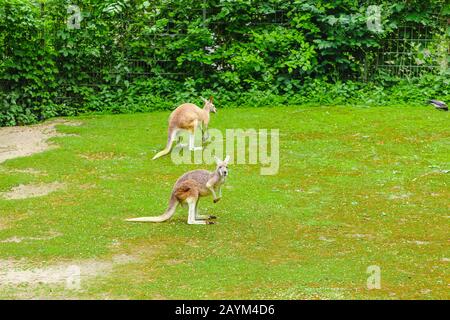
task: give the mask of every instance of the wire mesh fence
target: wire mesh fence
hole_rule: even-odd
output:
[[[373,79],[378,75],[388,75],[395,78],[409,79],[419,77],[426,73],[438,71],[442,66],[432,52],[437,43],[436,34],[436,29],[428,26],[417,25],[400,26],[385,39],[381,48],[371,53],[373,58],[365,62],[365,70],[361,78],[366,81]],[[163,49],[171,39],[178,39],[187,36],[186,29],[180,28],[179,22],[169,20],[165,26],[142,40],[147,43],[149,50],[145,53],[133,53],[125,52],[124,60],[127,66],[121,71],[115,70],[114,66],[105,66],[104,71],[109,73],[111,78],[121,72],[126,71],[125,79],[132,80],[140,77],[159,76],[172,76],[176,77],[186,75],[186,71],[176,70],[177,61],[173,58],[162,58],[157,54],[159,49]],[[251,22],[252,25],[284,25],[290,23],[286,11],[274,7],[270,12],[263,16],[259,15],[254,17]],[[191,16],[195,17],[202,16],[205,24],[211,29],[220,32],[220,29],[226,27],[224,23],[208,22],[207,18],[212,14],[211,9],[199,8],[191,8]],[[86,79],[86,85],[96,85],[101,77],[99,72],[88,73],[93,77]],[[149,26],[155,25],[156,14],[150,16],[147,22]],[[59,28],[66,28],[66,21],[60,21]],[[44,4],[41,4],[42,15],[45,16]],[[186,22],[190,21],[190,17],[186,17]],[[447,54],[450,54],[450,48],[447,48]],[[119,17],[123,21],[127,17]],[[221,10],[218,6],[215,10]],[[443,25],[449,22],[445,21]]]
[[[96,61],[80,70],[87,75],[78,86],[84,86],[94,90],[101,90],[101,86],[105,84],[105,79],[113,79],[106,84],[110,87],[123,88],[124,83],[134,81],[141,78],[158,77],[173,79],[180,79],[195,76],[189,71],[189,67],[178,68],[177,56],[164,56],[165,47],[170,46],[173,41],[188,38],[188,26],[191,21],[201,16],[204,25],[215,33],[220,33],[227,28],[225,22],[209,21],[209,17],[221,10],[220,4],[213,8],[206,8],[201,1],[196,3],[196,7],[190,8],[189,15],[184,17],[184,22],[176,19],[168,19],[163,27],[157,25],[158,12],[162,10],[163,2],[159,2],[158,6],[147,9],[148,17],[147,22],[139,17],[140,22],[145,22],[146,26],[157,30],[147,34],[140,32],[140,42],[145,44],[145,50],[128,50],[126,46],[111,48],[110,55],[122,54],[123,64],[119,66],[102,62],[97,63]],[[264,15],[254,15],[251,20],[250,26],[285,25],[289,23],[286,11],[282,10],[278,6],[274,6]],[[62,94],[56,98],[58,103],[71,103],[78,95],[71,92],[70,88],[66,87],[58,91]],[[116,19],[121,22],[124,32],[123,37],[130,38],[130,30],[127,30],[126,25],[135,22],[126,16],[117,16]],[[67,21],[62,20],[57,22],[56,32],[61,28],[67,28]],[[46,15],[46,9],[41,3],[42,18]],[[89,10],[83,14],[89,19]],[[113,81],[119,77],[124,81]],[[172,10],[167,5],[164,10]],[[201,72],[205,73],[205,68],[201,68]],[[198,73],[198,68],[191,68]],[[59,69],[63,70],[63,66],[59,65]]]
[[[164,25],[158,25],[158,11],[164,5],[164,1],[147,9],[144,16],[138,19],[150,32],[139,32],[139,39],[133,38],[133,30],[128,27],[136,22],[125,11],[111,18],[117,20],[111,25],[119,31],[115,42],[102,44],[102,59],[93,54],[89,62],[77,65],[75,70],[68,70],[66,65],[71,56],[56,59],[56,69],[65,74],[73,75],[78,87],[83,86],[95,90],[101,90],[101,86],[121,87],[139,78],[161,77],[177,79],[181,79],[192,76],[194,72],[205,72],[205,68],[199,68],[197,64],[191,68],[185,64],[180,69],[176,53],[166,54],[166,49],[174,40],[188,39],[188,28],[191,21],[200,17],[212,33],[221,34],[228,27],[224,20],[220,22],[208,19],[221,11],[220,5],[213,7],[206,7],[202,1],[197,1],[183,19],[169,17]],[[369,53],[370,56],[360,63],[364,65],[362,74],[355,75],[366,81],[374,80],[379,75],[410,79],[418,77],[430,72],[436,72],[443,67],[434,54],[438,41],[435,29],[418,24],[399,27],[384,40],[381,48]],[[86,44],[87,40],[78,35],[73,42],[53,36],[68,28],[68,14],[54,15],[44,2],[38,2],[41,19],[48,21],[41,29],[42,46],[46,46],[46,37],[54,39],[52,45],[60,52],[70,49],[73,51]],[[248,25],[257,26],[282,26],[290,23],[288,15],[281,3],[267,9],[264,14],[250,14]],[[71,90],[71,79],[60,87],[58,103],[79,96]],[[89,11],[89,7],[84,7],[83,14],[82,28],[89,28],[93,17]],[[108,59],[120,55],[121,59]],[[4,88],[8,83],[0,84]],[[166,6],[165,11],[171,11]],[[98,27],[93,23],[93,28]],[[68,42],[71,47],[67,48]],[[120,64],[115,63],[120,60]]]
[[[406,25],[399,27],[384,40],[382,45],[378,50],[374,52],[374,56],[368,63],[366,60],[366,69],[365,80],[375,79],[378,76],[389,76],[393,78],[406,79],[412,79],[417,78],[429,73],[438,73],[448,67],[447,63],[450,52],[450,48],[444,44],[444,48],[438,48],[442,44],[437,37],[437,30],[428,26],[414,25]]]

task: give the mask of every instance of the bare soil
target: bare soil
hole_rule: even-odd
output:
[[[56,146],[48,141],[50,138],[58,136],[63,136],[63,134],[57,132],[55,126],[63,124],[64,125],[76,126],[82,124],[79,122],[70,121],[59,119],[37,125],[29,126],[4,127],[0,129],[0,163],[10,159],[27,156],[47,150]]]

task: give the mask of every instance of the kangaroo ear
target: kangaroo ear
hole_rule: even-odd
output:
[[[228,163],[230,159],[230,157],[228,154],[224,160],[225,163]]]
[[[212,104],[213,100],[213,96],[210,96],[209,100]]]
[[[203,101],[206,103],[208,100],[203,97],[200,97],[202,100]]]
[[[218,166],[222,161],[217,157],[217,156],[213,157],[215,158],[215,161]]]

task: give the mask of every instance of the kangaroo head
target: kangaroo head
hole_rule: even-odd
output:
[[[217,165],[216,170],[220,176],[225,177],[228,175],[228,163],[230,159],[230,157],[228,154],[225,159],[223,161],[216,157],[215,156],[216,163]]]
[[[204,102],[204,109],[209,111],[210,112],[216,113],[217,111],[213,103],[213,96],[210,96],[209,100],[206,99],[202,97],[201,98]]]

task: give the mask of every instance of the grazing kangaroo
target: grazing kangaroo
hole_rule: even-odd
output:
[[[188,224],[214,224],[208,219],[215,219],[215,216],[198,215],[198,206],[199,198],[212,194],[214,203],[218,202],[221,198],[221,188],[225,181],[228,174],[228,167],[229,155],[222,161],[216,157],[217,166],[215,171],[211,172],[206,170],[196,170],[188,172],[181,176],[176,182],[173,189],[166,212],[159,216],[128,219],[125,221],[138,222],[162,222],[171,218],[175,212],[178,205],[187,203],[189,207]]]
[[[201,149],[202,147],[194,147],[195,131],[200,125],[202,128],[202,141],[205,142],[207,138],[207,129],[210,118],[210,112],[216,113],[216,109],[213,103],[213,99],[212,95],[208,101],[202,97],[204,104],[203,110],[194,104],[190,103],[185,103],[176,108],[171,114],[169,118],[168,135],[167,145],[166,145],[165,149],[156,154],[153,158],[154,160],[171,152],[172,145],[175,140],[178,133],[182,130],[189,131],[190,134],[189,139],[189,149],[190,151]]]

